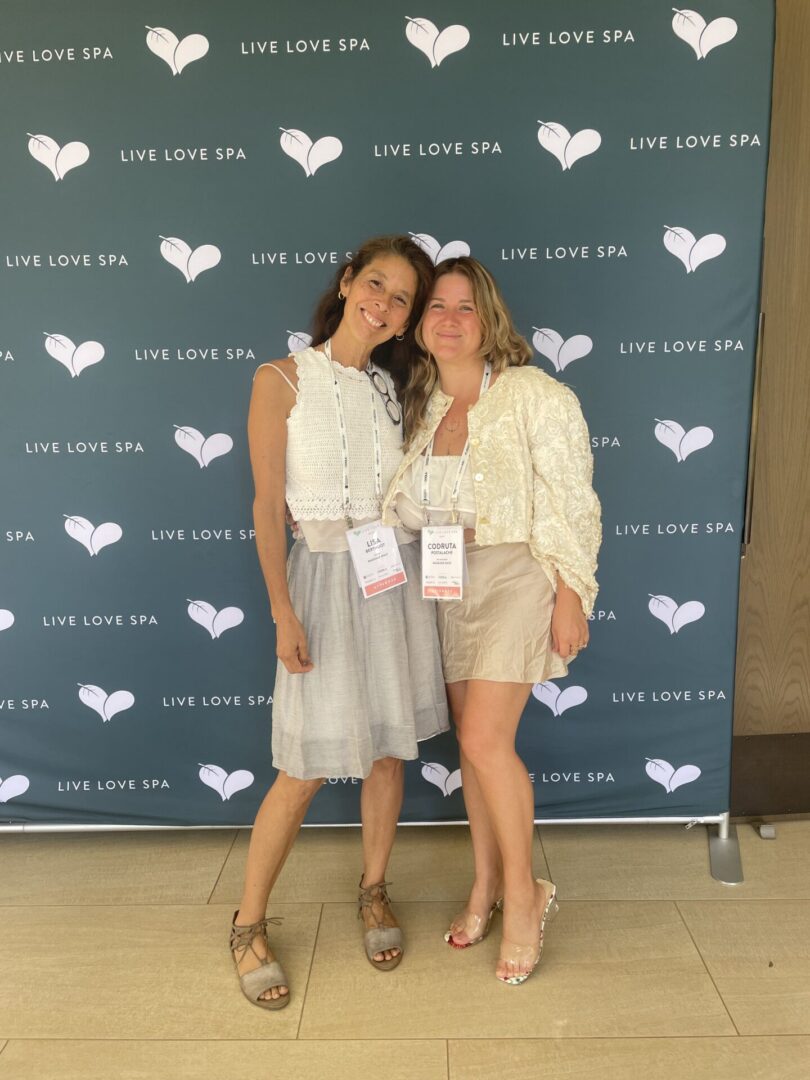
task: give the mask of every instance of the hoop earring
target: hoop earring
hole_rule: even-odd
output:
[[[342,291],[343,290],[339,290],[338,295],[339,300],[345,300],[345,297]]]
[[[405,337],[405,336],[404,332],[403,334],[396,334],[395,336],[395,340],[399,341],[403,341]]]

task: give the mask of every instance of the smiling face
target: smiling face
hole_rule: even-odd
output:
[[[345,303],[342,324],[359,341],[371,349],[398,334],[403,334],[407,327],[418,285],[416,272],[407,260],[397,255],[383,255],[374,258],[353,276],[348,271],[340,283],[345,297]]]
[[[451,272],[439,277],[435,283],[420,325],[421,337],[427,350],[440,362],[451,360],[461,361],[474,359],[480,356],[483,337],[483,329],[475,303],[472,283],[463,273]]]

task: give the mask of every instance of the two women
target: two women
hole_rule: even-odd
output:
[[[432,271],[406,238],[389,238],[365,244],[340,279],[340,299],[322,304],[313,349],[265,367],[257,376],[248,427],[256,490],[257,542],[277,629],[279,670],[274,699],[273,754],[279,775],[259,811],[251,841],[244,898],[234,918],[231,943],[245,994],[263,1007],[279,1008],[289,1001],[287,982],[266,945],[265,903],[312,797],[325,775],[361,775],[364,866],[360,897],[369,959],[375,966],[394,967],[402,957],[402,941],[385,892],[384,875],[402,796],[402,759],[417,757],[416,742],[446,728],[433,603],[421,599],[418,532],[427,523],[462,522],[469,575],[462,600],[437,605],[444,676],[461,747],[463,785],[475,854],[475,879],[467,907],[445,937],[458,948],[481,941],[498,906],[504,909],[504,932],[497,974],[503,982],[522,983],[540,960],[544,924],[556,900],[552,883],[532,880],[531,849],[534,803],[529,777],[514,748],[516,729],[532,683],[567,673],[565,660],[587,644],[599,526],[598,504],[590,486],[591,458],[585,426],[574,394],[535,368],[524,368],[532,352],[517,333],[491,275],[472,258],[441,263],[426,311],[418,323]],[[395,529],[408,584],[365,600],[351,569],[345,528],[380,516]],[[407,357],[403,415],[390,373],[379,368],[376,351],[393,337],[402,340],[400,358]],[[288,584],[284,574],[284,498],[301,534],[290,555]],[[421,357],[408,343],[416,325]],[[402,457],[403,427],[409,442]]]

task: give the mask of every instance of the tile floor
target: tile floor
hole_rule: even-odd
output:
[[[810,820],[778,824],[776,841],[763,841],[750,826],[738,826],[746,883],[734,889],[710,878],[705,830],[673,827],[543,827],[536,838],[535,869],[558,882],[562,911],[551,927],[542,967],[523,988],[503,987],[492,977],[499,929],[479,948],[453,953],[440,939],[447,922],[464,899],[471,859],[466,829],[455,827],[401,829],[389,875],[407,942],[407,958],[394,974],[374,973],[363,956],[353,900],[359,868],[358,834],[353,830],[305,829],[277,886],[270,911],[285,919],[272,938],[294,986],[292,1004],[279,1014],[253,1009],[240,995],[226,945],[228,924],[239,893],[248,834],[234,831],[0,836],[0,1080],[232,1080],[335,1080],[384,1077],[388,1080],[598,1080],[807,1080],[810,1075]]]

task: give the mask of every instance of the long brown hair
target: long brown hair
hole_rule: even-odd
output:
[[[531,346],[515,327],[499,287],[491,273],[477,260],[469,256],[446,259],[436,267],[434,285],[443,276],[453,273],[462,274],[470,282],[475,306],[482,328],[481,356],[491,362],[495,373],[511,366],[523,366],[531,360],[532,354]],[[416,328],[416,341],[421,351],[411,367],[403,393],[406,438],[411,441],[423,422],[426,404],[439,379],[436,362],[427,349],[421,334],[421,322]]]
[[[390,371],[400,394],[403,390],[418,350],[415,341],[415,332],[432,286],[434,271],[430,258],[408,235],[389,235],[369,239],[337,270],[332,283],[319,300],[312,319],[313,344],[320,344],[332,336],[337,329],[343,316],[344,302],[340,295],[341,282],[348,269],[354,277],[376,257],[394,255],[402,258],[411,265],[416,274],[417,285],[408,322],[408,328],[400,342],[394,337],[373,349],[371,358],[375,364]]]

